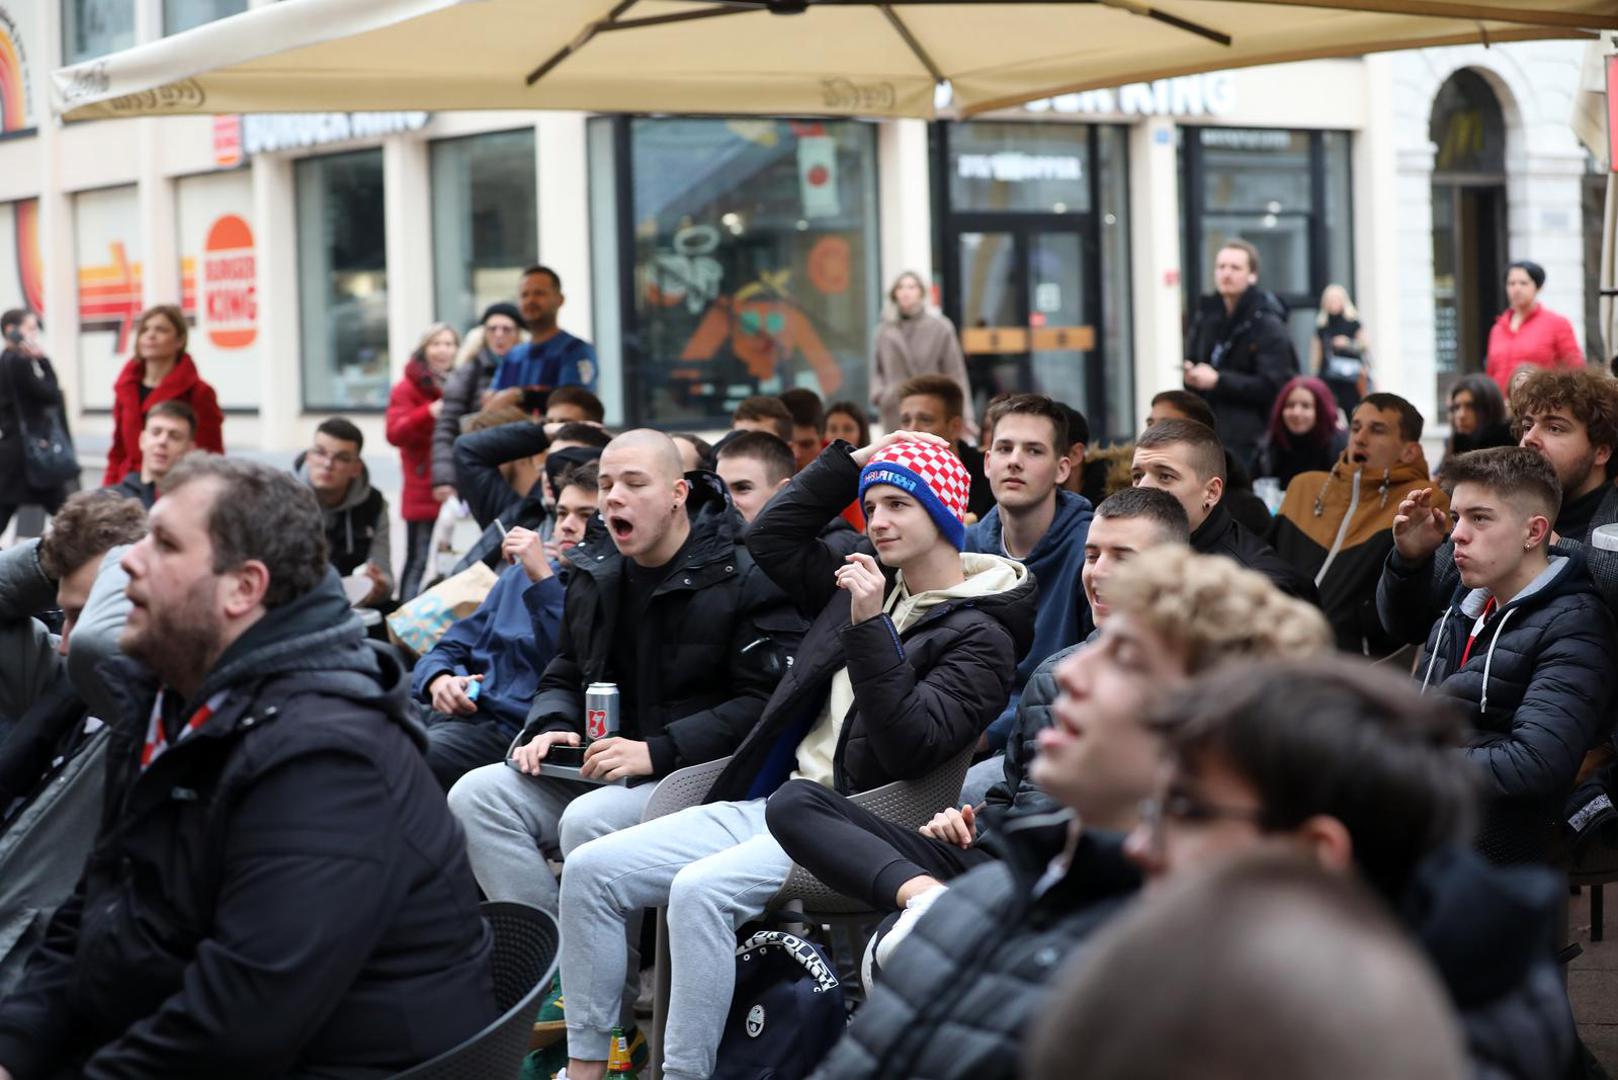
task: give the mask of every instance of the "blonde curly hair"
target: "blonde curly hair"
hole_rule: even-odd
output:
[[[1107,603],[1114,613],[1128,614],[1186,652],[1188,674],[1196,675],[1232,658],[1263,659],[1302,658],[1328,653],[1333,640],[1326,620],[1314,606],[1281,593],[1267,578],[1223,556],[1200,555],[1181,545],[1164,545],[1144,552],[1121,567],[1107,585]]]

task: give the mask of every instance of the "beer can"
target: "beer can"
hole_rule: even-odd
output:
[[[620,727],[619,708],[620,700],[617,686],[613,683],[599,682],[588,685],[586,692],[586,707],[585,728],[587,740],[592,741],[617,735]]]

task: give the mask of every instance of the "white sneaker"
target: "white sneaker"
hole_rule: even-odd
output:
[[[947,889],[947,885],[941,883],[911,898],[891,929],[874,942],[867,950],[862,967],[862,979],[869,994],[882,969],[886,966],[898,945],[906,939],[917,923],[932,905]]]

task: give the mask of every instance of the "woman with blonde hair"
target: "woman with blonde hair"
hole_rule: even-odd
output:
[[[897,277],[889,292],[882,319],[875,333],[870,383],[870,402],[878,408],[884,433],[899,429],[899,386],[918,375],[944,375],[961,384],[964,399],[963,431],[976,433],[971,388],[956,328],[948,318],[927,308],[928,286],[919,275],[908,270]]]
[[[139,440],[148,410],[163,400],[179,400],[190,406],[196,417],[194,440],[197,449],[223,454],[222,429],[223,417],[214,388],[202,379],[194,362],[186,351],[189,329],[179,306],[166,303],[146,309],[135,322],[135,353],[120,372],[114,387],[113,434],[102,486],[117,486],[129,472],[139,472],[143,460]]]
[[[434,490],[431,461],[434,426],[443,406],[443,385],[456,360],[460,337],[450,325],[440,322],[427,327],[406,365],[403,377],[392,390],[386,413],[386,435],[388,442],[400,449],[403,475],[401,515],[407,526],[406,561],[400,580],[400,601],[410,600],[416,594],[430,554],[431,536],[441,500]]]
[[[1370,388],[1369,340],[1356,308],[1345,287],[1334,283],[1323,289],[1311,349],[1310,367],[1331,389],[1342,416],[1347,417]]]

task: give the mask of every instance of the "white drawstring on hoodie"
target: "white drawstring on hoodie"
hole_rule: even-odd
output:
[[[1480,713],[1486,713],[1493,654],[1508,620],[1520,608],[1510,607],[1503,610],[1494,630],[1486,655],[1482,691],[1480,701]],[[1422,683],[1421,692],[1426,693],[1449,620],[1446,616],[1441,625],[1439,634]]]

